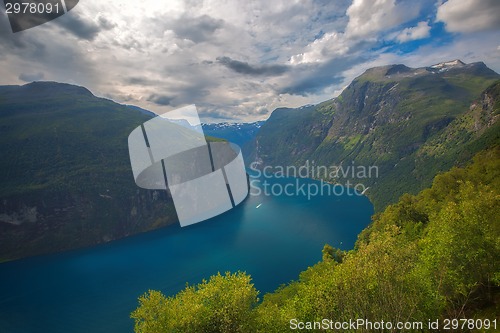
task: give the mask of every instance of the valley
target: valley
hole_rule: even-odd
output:
[[[404,193],[416,193],[430,185],[435,175],[466,162],[477,152],[498,143],[498,119],[494,103],[498,93],[500,76],[482,63],[466,64],[458,60],[420,68],[410,68],[404,65],[391,65],[369,69],[357,78],[337,97],[317,105],[291,109],[284,108],[275,110],[254,139],[250,156],[266,165],[302,165],[307,161],[326,166],[352,165],[378,166],[380,177],[364,180],[366,186],[371,188],[368,194],[377,211],[396,201]],[[345,177],[342,181],[354,181],[353,177]]]

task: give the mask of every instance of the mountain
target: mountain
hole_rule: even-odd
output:
[[[149,111],[134,105],[124,105],[127,107],[133,110],[135,110],[146,115],[150,116],[151,118],[157,116],[154,112]]]
[[[230,142],[237,143],[241,148],[247,143],[251,141],[256,135],[261,127],[264,123],[264,121],[259,121],[251,123],[218,123],[202,124],[202,127],[205,134],[212,137],[224,139]]]
[[[463,164],[476,152],[498,141],[497,112],[498,81],[500,76],[481,62],[466,64],[459,59],[421,68],[411,68],[401,64],[371,68],[355,79],[338,97],[316,105],[293,109],[282,108],[275,110],[254,139],[251,157],[267,165],[304,165],[307,161],[326,166],[376,166],[378,171],[377,177],[359,179],[347,176],[340,180],[326,176],[322,178],[344,184],[346,179],[370,188],[367,193],[378,211],[388,204],[397,200],[404,192],[415,193],[430,185],[433,178],[437,173],[448,170],[451,166]]]
[[[0,93],[0,194],[0,261],[96,244],[152,229],[177,221],[173,205],[164,192],[143,190],[137,187],[134,181],[129,159],[127,139],[130,132],[153,116],[144,110],[118,104],[106,99],[96,97],[87,89],[73,85],[50,82],[36,82],[20,86],[0,86]]]

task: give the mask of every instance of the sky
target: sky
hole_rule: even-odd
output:
[[[144,0],[140,1],[118,0],[81,0],[75,8],[57,19],[25,31],[12,33],[4,7],[0,5],[0,85],[14,84],[19,85],[34,81],[55,81],[85,86],[97,96],[111,99],[119,103],[136,105],[160,114],[190,104],[196,104],[203,122],[248,122],[266,119],[277,107],[297,107],[307,104],[315,104],[335,97],[355,78],[371,67],[399,63],[412,67],[427,66],[457,58],[467,63],[481,61],[496,72],[500,72],[500,0],[494,0],[400,0],[297,0],[233,0],[229,1],[195,0]]]

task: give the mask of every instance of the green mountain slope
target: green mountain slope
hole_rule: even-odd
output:
[[[243,273],[216,275],[197,285],[187,287],[176,295],[167,297],[156,291],[150,291],[139,298],[139,307],[130,315],[135,321],[135,333],[184,332],[293,332],[299,329],[315,332],[335,331],[340,332],[430,332],[445,331],[446,320],[456,320],[459,326],[456,331],[479,332],[497,331],[500,305],[500,145],[475,155],[472,163],[465,168],[456,168],[435,178],[432,186],[415,196],[405,195],[399,201],[374,217],[374,222],[360,236],[354,250],[345,253],[326,244],[323,250],[323,260],[301,273],[300,278],[264,296],[261,303],[257,297],[258,293],[247,274]],[[428,326],[437,321],[438,327]],[[407,322],[410,326],[396,327]]]
[[[85,88],[64,84],[48,82],[37,82],[21,86],[0,86],[0,203],[0,261],[101,243],[175,222],[176,215],[172,204],[163,192],[142,190],[136,186],[133,178],[128,154],[127,137],[133,129],[152,117],[151,115],[95,96]]]
[[[350,178],[355,184],[360,182],[370,188],[367,193],[378,211],[406,192],[415,193],[429,185],[437,172],[448,170],[451,165],[460,163],[496,140],[494,133],[496,127],[489,130],[497,121],[495,117],[477,127],[472,127],[473,135],[464,140],[472,140],[467,154],[457,157],[448,150],[446,156],[431,155],[425,152],[445,129],[457,127],[455,120],[467,113],[495,112],[490,110],[470,110],[471,104],[475,101],[476,108],[483,104],[478,99],[491,99],[497,88],[493,87],[480,98],[483,91],[498,80],[500,76],[481,62],[468,65],[458,60],[423,68],[410,68],[403,65],[392,65],[369,69],[350,84],[339,97],[317,105],[294,109],[277,109],[262,127],[254,142],[254,150],[251,156],[267,165],[303,165],[308,161],[314,161],[316,165],[337,166],[341,165],[374,166],[378,167],[378,178],[358,180]],[[328,179],[342,184],[347,179]],[[490,139],[478,139],[483,135]],[[449,137],[451,146],[455,140]]]

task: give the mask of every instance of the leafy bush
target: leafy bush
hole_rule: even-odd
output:
[[[257,292],[250,283],[250,277],[243,273],[218,275],[196,287],[189,287],[174,297],[166,298],[157,292],[152,292],[140,298],[140,307],[131,315],[136,321],[136,333],[169,332],[290,332],[290,319],[297,318],[303,321],[321,321],[324,317],[342,321],[363,318],[373,321],[421,321],[426,323],[429,318],[473,318],[477,312],[494,306],[498,295],[500,271],[500,174],[500,147],[476,155],[473,165],[463,169],[456,168],[435,178],[432,187],[415,196],[405,195],[398,202],[374,217],[372,225],[360,235],[355,249],[346,253],[325,245],[323,252],[323,260],[300,274],[300,279],[264,296],[263,301],[256,306]]]

